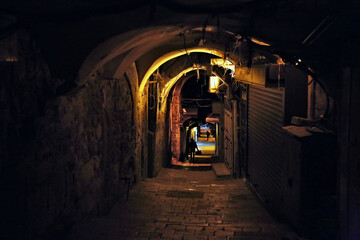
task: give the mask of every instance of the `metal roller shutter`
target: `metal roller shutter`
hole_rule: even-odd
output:
[[[282,201],[282,169],[283,165],[282,152],[282,130],[284,115],[283,94],[283,90],[265,88],[250,86],[249,89],[248,116],[248,178],[257,192],[265,201],[271,207],[275,209],[281,209]]]

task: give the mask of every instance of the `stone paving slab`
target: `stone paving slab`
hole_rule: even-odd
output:
[[[159,176],[139,183],[131,189],[129,201],[118,203],[107,216],[90,220],[76,227],[68,239],[72,240],[93,239],[102,240],[149,239],[203,239],[210,240],[214,239],[235,240],[288,240],[282,236],[290,231],[289,227],[274,220],[240,179],[217,179],[212,171],[192,171],[176,169],[162,169]],[[184,198],[167,196],[168,191],[194,191],[203,192],[202,198]]]
[[[230,172],[226,166],[225,163],[213,163],[212,166],[214,171],[216,175],[216,176],[221,177],[226,176],[230,176]]]

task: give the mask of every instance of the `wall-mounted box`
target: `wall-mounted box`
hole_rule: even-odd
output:
[[[235,81],[239,81],[250,84],[263,86],[268,87],[283,87],[284,85],[285,74],[286,74],[285,67],[284,65],[274,64],[267,64],[263,65],[254,65],[250,68],[246,67],[236,67],[234,77]]]

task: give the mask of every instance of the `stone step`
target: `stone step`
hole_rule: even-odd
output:
[[[230,172],[225,164],[226,163],[213,163],[212,166],[214,172],[217,177],[225,177],[230,176]]]

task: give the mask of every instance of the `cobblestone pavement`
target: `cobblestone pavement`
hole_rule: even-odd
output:
[[[202,239],[211,240],[215,239],[242,240],[270,240],[293,239],[284,237],[289,230],[285,225],[277,223],[266,211],[259,201],[248,189],[241,179],[217,179],[212,171],[195,171],[176,169],[162,169],[158,177],[140,182],[131,189],[129,200],[116,205],[107,216],[91,220],[78,227],[69,239],[99,239],[103,240],[114,239],[184,239]]]

